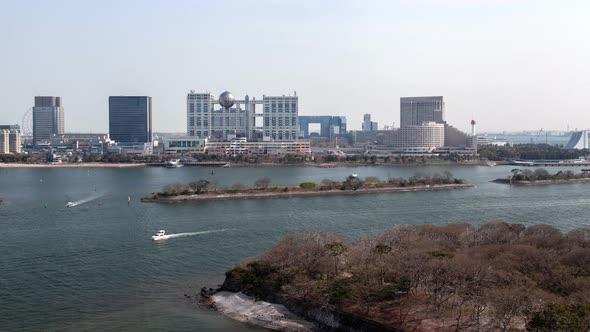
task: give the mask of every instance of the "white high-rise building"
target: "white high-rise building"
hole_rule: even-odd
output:
[[[0,154],[21,153],[21,133],[19,125],[0,125]]]
[[[192,90],[187,96],[187,136],[195,136],[201,138],[208,138],[211,134],[211,114],[213,109],[213,105],[215,100],[213,95],[210,93],[196,93]]]
[[[298,123],[298,96],[284,96],[263,96],[263,117],[264,121],[263,126],[263,131],[265,139],[277,140],[281,141],[296,140],[298,137],[298,132],[299,128]]]

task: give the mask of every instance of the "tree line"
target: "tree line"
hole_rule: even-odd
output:
[[[489,160],[500,161],[510,159],[541,160],[554,160],[577,159],[589,155],[590,151],[586,149],[581,150],[569,149],[564,149],[560,146],[545,144],[516,144],[503,146],[491,145],[485,145],[478,147],[478,152],[481,158],[485,158]]]
[[[335,233],[318,231],[308,231],[287,236],[266,252],[239,265],[226,273],[224,289],[243,292],[260,299],[272,300],[294,298],[366,317],[384,324],[408,330],[475,331],[485,330],[574,331],[587,331],[590,327],[590,229],[577,229],[564,233],[550,225],[526,225],[495,222],[476,226],[468,224],[430,225],[398,225],[378,235],[364,237],[350,241]]]
[[[151,195],[168,196],[203,194],[213,191],[216,193],[237,193],[267,191],[279,191],[316,190],[320,191],[331,190],[354,190],[387,187],[407,187],[433,185],[456,184],[462,184],[465,182],[461,179],[456,179],[449,171],[442,173],[419,173],[409,178],[390,178],[386,180],[382,180],[375,176],[370,176],[363,179],[355,175],[347,176],[343,181],[338,181],[327,179],[322,180],[319,184],[311,181],[306,181],[294,186],[285,186],[283,185],[271,186],[272,180],[268,177],[263,177],[254,181],[254,186],[249,187],[240,182],[229,185],[220,185],[217,180],[213,180],[199,179],[185,184],[180,182],[167,185],[163,187],[161,191]]]
[[[571,170],[563,171],[559,171],[554,174],[550,174],[547,170],[542,168],[538,168],[533,171],[528,169],[521,170],[519,169],[512,169],[511,181],[530,181],[532,182],[537,181],[558,180],[562,180],[583,179],[590,178],[590,174],[586,171],[582,171],[581,173],[575,173]]]

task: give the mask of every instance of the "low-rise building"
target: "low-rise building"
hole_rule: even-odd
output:
[[[108,148],[112,141],[111,140],[109,134],[103,133],[67,133],[63,134],[52,134],[49,142],[49,146],[60,151],[67,150],[88,152],[94,154],[103,154],[107,152]]]
[[[253,142],[248,142],[244,137],[230,142],[207,142],[206,147],[207,154],[232,155],[280,155],[289,154],[306,155],[311,153],[310,144],[309,140],[287,141]]]
[[[208,139],[204,138],[192,137],[181,137],[179,138],[163,138],[159,140],[159,145],[161,145],[161,151],[166,154],[189,153],[204,153],[206,149]]]

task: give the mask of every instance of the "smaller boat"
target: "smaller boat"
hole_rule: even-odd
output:
[[[152,240],[156,241],[158,240],[162,240],[167,238],[167,236],[165,232],[165,230],[159,230],[156,234],[152,236]]]
[[[358,176],[358,174],[356,173],[352,173],[350,176],[354,178],[357,178]]]
[[[68,208],[73,207],[76,205],[72,202],[68,202],[65,206]]]
[[[229,165],[231,164],[227,163],[223,165],[222,168],[228,168],[231,166]]]
[[[172,159],[166,163],[166,168],[176,168],[183,167],[184,165],[180,163],[180,159]]]

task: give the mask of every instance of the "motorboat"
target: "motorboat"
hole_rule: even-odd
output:
[[[68,208],[73,207],[76,205],[72,202],[68,202],[65,206]]]
[[[169,168],[176,168],[183,167],[184,165],[180,163],[180,159],[172,159],[166,163],[166,167]]]
[[[168,237],[165,232],[165,230],[159,230],[156,234],[152,236],[152,240],[154,240],[154,241],[166,239]]]
[[[350,176],[354,178],[357,178],[358,176],[358,174],[356,173],[352,173]]]

